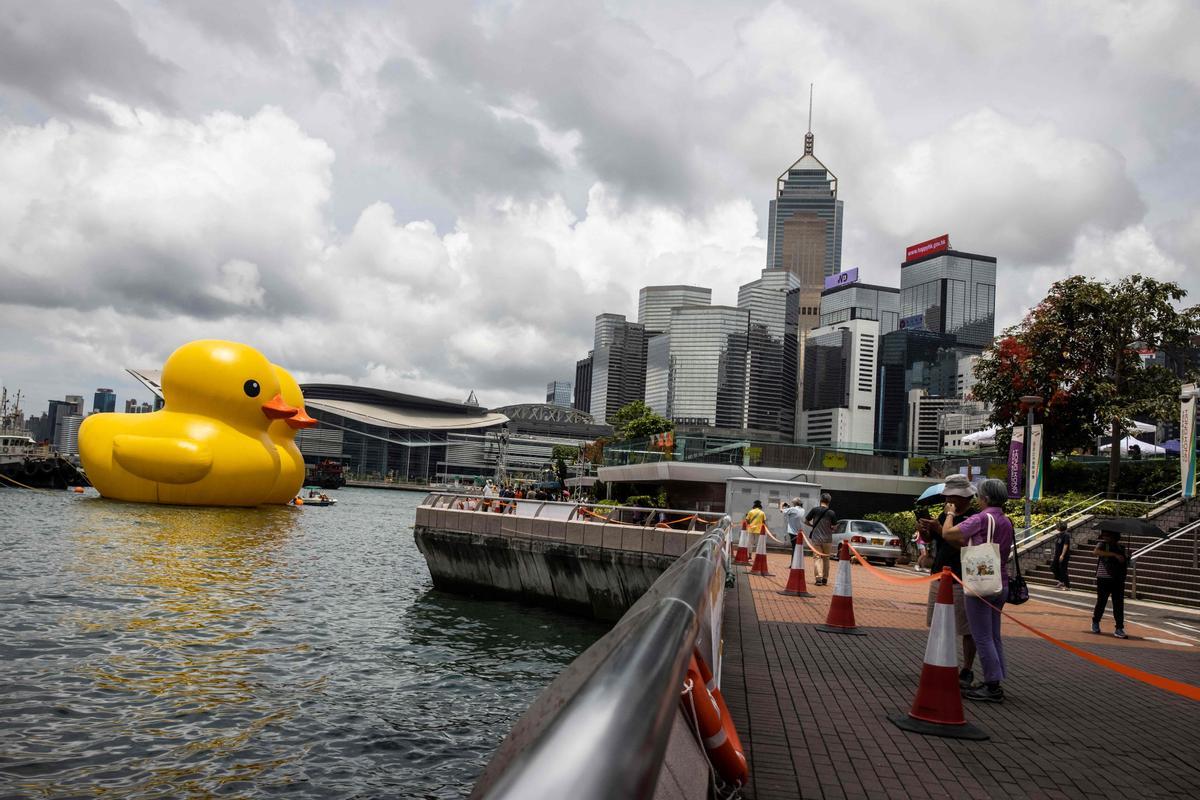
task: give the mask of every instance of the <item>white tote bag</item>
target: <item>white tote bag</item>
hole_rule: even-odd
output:
[[[962,578],[965,588],[975,595],[987,597],[1000,593],[1003,588],[1001,577],[1001,563],[999,545],[993,541],[995,522],[992,515],[984,514],[987,518],[988,533],[986,543],[965,547],[961,549]]]

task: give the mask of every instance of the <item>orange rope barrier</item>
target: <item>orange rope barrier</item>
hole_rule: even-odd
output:
[[[960,577],[951,573],[953,579],[961,585],[964,591],[977,598],[1002,615],[1026,630],[1056,646],[1093,663],[1152,686],[1195,700],[1200,701],[1200,687],[1167,678],[1104,658],[1062,641],[1033,627],[1009,613],[993,605],[987,600],[970,589],[964,584]],[[891,575],[870,564],[852,545],[848,543],[849,548],[865,567],[873,574],[887,582],[895,584],[906,584],[925,583],[940,579],[940,573],[931,575],[927,577],[901,578]]]
[[[953,579],[963,586],[964,592],[968,592],[1008,619],[1037,636],[1079,657],[1133,679],[1196,701],[1200,701],[1200,687],[1165,677],[1116,662],[1094,654],[1060,640],[1035,628],[994,605],[965,585],[959,577],[952,574]]]
[[[864,567],[873,574],[886,582],[902,585],[912,584],[927,583],[940,579],[940,573],[926,576],[908,577],[903,578],[891,575],[869,563],[865,557],[857,551],[853,544],[847,542],[848,548]]]

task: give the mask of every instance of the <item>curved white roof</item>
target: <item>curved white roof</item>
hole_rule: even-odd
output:
[[[305,398],[305,407],[339,415],[364,423],[392,429],[421,430],[464,430],[486,428],[506,423],[509,419],[503,414],[493,412],[484,414],[465,416],[459,413],[441,413],[430,410],[406,410],[383,405],[343,400],[315,399]]]

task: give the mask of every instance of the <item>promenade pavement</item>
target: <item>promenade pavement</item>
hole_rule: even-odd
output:
[[[817,597],[799,598],[777,594],[786,584],[790,557],[771,553],[768,558],[773,577],[751,576],[740,566],[737,588],[728,592],[724,617],[725,655],[722,688],[751,762],[751,781],[743,796],[765,800],[784,798],[1200,798],[1200,703],[1130,679],[1065,651],[1005,620],[1003,626],[1009,674],[1004,704],[963,702],[968,720],[990,733],[991,740],[979,742],[922,736],[901,731],[887,717],[907,713],[914,699],[926,644],[925,610],[926,584],[893,586],[859,565],[852,566],[855,617],[866,636],[835,635],[816,631],[827,615],[835,571],[848,565],[834,562],[829,585],[809,588]],[[1033,627],[1105,658],[1200,686],[1200,635],[1169,627],[1149,615],[1127,619],[1128,641],[1112,638],[1111,607],[1100,637],[1090,633],[1090,595],[1079,592],[1068,595],[1065,605],[1035,599],[1009,611]],[[895,577],[914,577],[912,569],[884,570]]]

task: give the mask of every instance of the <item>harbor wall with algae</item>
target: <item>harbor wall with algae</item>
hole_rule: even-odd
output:
[[[671,564],[703,534],[614,523],[540,519],[476,511],[421,507],[417,509],[414,531],[416,542],[428,565],[435,587],[446,591],[533,601],[604,620],[618,620]]]

